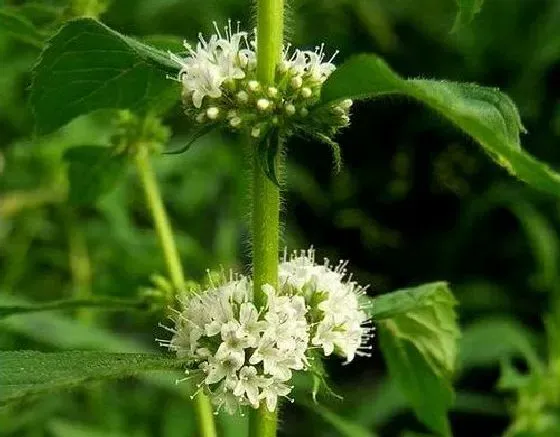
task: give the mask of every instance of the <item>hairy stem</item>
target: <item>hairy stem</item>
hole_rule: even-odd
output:
[[[266,297],[261,289],[264,284],[269,284],[276,287],[278,279],[279,221],[280,203],[280,195],[279,188],[268,179],[260,164],[255,141],[255,147],[253,151],[252,173],[252,219],[251,226],[254,286],[256,303],[262,307],[266,302]],[[257,0],[257,33],[258,37],[257,56],[257,80],[266,85],[274,85],[275,71],[281,55],[283,42],[284,14],[284,0]],[[277,413],[268,411],[262,403],[259,409],[251,413],[249,432],[250,437],[276,437],[277,421]],[[276,137],[270,141],[279,141]]]
[[[149,157],[149,152],[146,146],[139,144],[135,158],[137,170],[143,186],[147,203],[153,218],[154,224],[163,253],[171,280],[175,288],[179,290],[184,289],[185,279],[184,274],[176,244],[174,238],[170,222],[165,209],[155,174],[151,165]],[[214,421],[212,407],[207,396],[200,392],[194,398],[200,436],[203,437],[217,437]]]
[[[257,79],[265,84],[272,84],[274,81],[276,67],[280,59],[283,43],[284,21],[284,0],[257,0],[257,33],[258,37],[257,56]]]

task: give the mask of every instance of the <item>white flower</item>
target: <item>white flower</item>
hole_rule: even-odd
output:
[[[282,358],[280,351],[276,346],[276,339],[272,337],[262,337],[256,349],[249,360],[249,364],[255,365],[261,362],[263,363],[264,373],[271,375],[275,375],[276,366],[277,362]]]
[[[360,302],[360,296],[365,294],[365,288],[350,280],[345,280],[347,262],[340,262],[336,267],[332,267],[327,258],[322,265],[315,263],[315,253],[313,249],[298,252],[294,252],[289,260],[286,254],[283,261],[279,267],[279,281],[281,293],[288,295],[298,293],[305,297],[306,302],[312,308],[307,313],[312,319],[308,321],[314,326],[311,335],[311,343],[322,348],[326,357],[334,353],[343,357],[347,362],[352,361],[356,355],[364,355],[368,357],[371,346],[367,344],[373,335],[373,328],[367,326],[369,319]]]
[[[272,380],[259,375],[257,369],[252,366],[244,366],[239,373],[239,379],[236,385],[233,393],[237,396],[241,396],[246,395],[249,402],[254,408],[258,408],[259,404],[259,388],[269,386],[272,382]]]
[[[236,378],[236,373],[243,365],[245,361],[245,353],[243,350],[233,349],[229,348],[226,343],[222,343],[218,349],[215,356],[208,359],[208,364],[203,367],[207,375],[204,382],[209,385],[214,384],[220,381],[224,378],[229,379]]]
[[[235,411],[246,405],[257,408],[262,400],[271,411],[276,408],[279,396],[287,396],[293,388],[287,383],[292,377],[294,371],[304,370],[309,366],[308,353],[310,348],[320,348],[325,356],[336,354],[350,361],[357,355],[369,355],[369,340],[373,334],[373,328],[367,327],[368,317],[360,302],[360,295],[365,294],[365,289],[346,277],[346,261],[332,267],[327,259],[323,264],[315,263],[315,252],[311,249],[292,254],[289,260],[286,254],[279,266],[278,289],[266,284],[262,290],[266,296],[266,305],[259,309],[255,306],[253,284],[249,279],[243,276],[230,277],[202,292],[181,295],[178,299],[180,306],[172,318],[174,327],[163,327],[174,335],[170,340],[160,340],[160,344],[175,352],[180,357],[190,361],[189,368],[198,366],[204,376],[200,385],[211,397],[218,410]]]
[[[338,130],[349,125],[349,105],[347,101],[320,106],[322,85],[335,69],[333,60],[337,52],[327,61],[325,57],[323,44],[312,50],[291,49],[289,44],[284,47],[281,59],[276,69],[273,83],[267,84],[259,82],[256,70],[257,61],[256,36],[239,30],[239,24],[235,33],[229,21],[222,32],[214,22],[215,32],[208,39],[199,34],[198,42],[194,47],[184,42],[186,55],[170,54],[171,59],[178,65],[180,70],[176,79],[182,84],[182,96],[186,116],[200,124],[216,125],[220,124],[230,129],[250,135],[255,139],[262,138],[272,129],[281,128],[284,136],[295,134],[318,138],[324,136],[331,139]]]
[[[329,317],[325,317],[322,321],[318,323],[315,333],[314,337],[312,339],[312,344],[322,347],[324,352],[325,356],[330,356],[333,352],[335,347],[335,343],[339,343],[340,338],[340,334],[334,330],[334,324]]]
[[[230,379],[228,380],[224,380],[219,384],[217,388],[213,394],[213,402],[217,407],[218,413],[222,407],[230,414],[233,414],[238,411],[243,402],[240,397],[235,395],[233,391],[238,383],[234,380]]]
[[[303,370],[307,365],[306,355],[310,328],[307,323],[305,301],[301,296],[279,296],[273,287],[265,286],[269,304],[259,312],[253,302],[253,284],[243,276],[234,278],[230,275],[230,279],[201,293],[183,295],[179,298],[180,310],[176,311],[173,319],[175,326],[171,328],[163,327],[174,334],[171,340],[160,340],[160,344],[176,352],[179,357],[190,359],[192,366],[198,366],[204,373],[201,386],[210,396],[219,411],[222,407],[227,411],[237,411],[243,404],[258,408],[261,400],[265,399],[269,407],[277,403],[275,396],[288,394],[291,388],[278,382],[290,380],[293,370]],[[276,383],[276,389],[264,390]]]
[[[325,62],[324,45],[316,46],[314,51],[304,51],[296,49],[289,58],[290,45],[289,44],[284,47],[283,54],[282,69],[287,70],[294,74],[294,77],[301,77],[302,79],[306,76],[316,83],[321,83],[325,81],[336,68],[332,62],[338,53],[336,50],[329,60]]]
[[[267,328],[267,323],[264,321],[258,321],[259,315],[257,310],[253,304],[245,302],[240,305],[239,316],[240,324],[240,328],[247,342],[248,347],[256,347],[260,337],[260,333]]]
[[[180,65],[179,79],[182,83],[184,95],[192,98],[192,102],[195,108],[201,108],[204,97],[218,98],[222,96],[222,85],[225,81],[243,79],[246,74],[244,69],[253,64],[256,56],[249,46],[247,38],[247,33],[238,31],[233,33],[231,23],[223,29],[226,35],[222,35],[216,23],[214,23],[216,32],[207,42],[200,33],[199,40],[194,50],[188,43],[183,42],[188,54],[186,58],[182,58],[170,52],[171,59]],[[245,45],[245,49],[240,48],[243,41]]]
[[[292,387],[285,384],[281,381],[273,380],[273,382],[262,389],[260,396],[261,399],[265,399],[267,408],[271,412],[275,410],[277,406],[277,397],[286,397],[291,391]]]

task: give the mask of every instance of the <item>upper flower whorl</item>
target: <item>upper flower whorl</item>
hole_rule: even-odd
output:
[[[186,115],[200,124],[220,124],[234,131],[244,130],[255,138],[264,137],[271,129],[279,129],[286,135],[299,134],[331,139],[339,129],[348,125],[351,100],[324,106],[319,105],[322,84],[336,68],[333,62],[336,52],[329,60],[325,60],[324,45],[318,46],[312,51],[295,49],[291,52],[290,45],[286,45],[276,71],[275,84],[265,85],[257,80],[256,68],[257,62],[256,39],[238,28],[234,33],[231,22],[221,31],[214,22],[215,32],[207,41],[201,34],[195,48],[184,42],[187,53],[185,57],[170,53],[170,57],[180,68],[177,79],[183,86],[183,101]]]

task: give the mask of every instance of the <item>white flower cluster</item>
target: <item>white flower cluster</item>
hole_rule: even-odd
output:
[[[367,344],[373,335],[373,328],[367,326],[368,318],[360,303],[360,295],[366,291],[350,279],[346,280],[346,262],[332,268],[327,260],[321,265],[315,264],[314,251],[310,249],[284,258],[279,267],[279,285],[277,289],[269,285],[262,287],[267,299],[267,305],[259,311],[254,302],[253,283],[245,276],[230,277],[221,284],[199,293],[184,294],[179,297],[180,308],[174,312],[172,328],[161,326],[174,334],[171,340],[160,340],[160,344],[175,352],[179,358],[184,358],[202,371],[200,387],[208,393],[219,411],[222,407],[230,413],[245,405],[257,408],[263,400],[270,411],[275,411],[279,397],[288,397],[292,388],[289,384],[293,371],[308,369],[311,349],[322,350],[325,357],[335,353],[350,362],[356,355],[369,355]]]
[[[333,352],[351,362],[355,356],[369,356],[371,347],[368,343],[373,336],[374,327],[367,327],[369,319],[359,298],[366,293],[366,289],[350,279],[345,280],[347,262],[342,261],[337,265],[333,267],[326,257],[323,264],[315,264],[315,249],[291,253],[290,259],[285,253],[283,262],[279,265],[279,285],[280,293],[302,295],[306,301],[310,310],[307,315],[311,327],[311,343],[315,346],[321,347],[325,356],[330,356]]]
[[[326,62],[323,44],[313,51],[291,50],[289,45],[284,48],[282,60],[277,68],[274,86],[265,86],[256,79],[257,54],[255,49],[256,41],[248,33],[238,30],[234,33],[230,22],[222,32],[214,22],[216,32],[207,41],[201,34],[195,48],[184,42],[188,54],[184,58],[172,53],[170,55],[180,68],[178,79],[183,84],[183,100],[186,114],[202,124],[223,124],[234,130],[245,130],[256,138],[264,136],[272,128],[282,128],[287,134],[312,131],[330,138],[341,128],[349,124],[349,111],[352,101],[347,99],[340,104],[314,110],[314,106],[319,102],[321,86],[335,69],[333,62],[336,53]]]
[[[306,308],[303,296],[277,296],[273,287],[266,287],[268,301],[266,311],[259,312],[252,301],[253,292],[251,282],[245,277],[240,276],[202,293],[180,296],[181,310],[176,312],[174,318],[175,328],[165,328],[174,333],[171,340],[159,340],[161,344],[176,352],[178,358],[185,358],[199,365],[205,374],[202,385],[206,386],[219,410],[222,406],[229,412],[235,412],[242,404],[258,408],[260,401],[264,399],[269,410],[275,411],[278,396],[288,396],[292,387],[284,383],[291,379],[293,370],[302,370],[307,366],[306,353],[309,340],[309,327],[305,318]]]

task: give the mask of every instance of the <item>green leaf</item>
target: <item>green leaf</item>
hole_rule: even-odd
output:
[[[135,375],[142,371],[178,369],[184,366],[184,362],[158,354],[137,354],[79,351],[48,353],[29,351],[0,351],[0,406],[33,395],[51,393],[55,390],[69,389],[96,380],[101,380],[111,378],[121,378]]]
[[[368,305],[370,309],[369,313],[371,318],[376,321],[388,319],[404,314],[426,305],[431,305],[434,294],[441,293],[440,289],[448,290],[446,282],[433,282],[410,288],[399,290],[374,297]]]
[[[484,0],[456,0],[458,10],[454,24],[451,32],[456,32],[461,28],[466,26],[473,20],[475,15],[479,13],[482,7]]]
[[[17,13],[17,9],[5,7],[0,9],[0,30],[23,42],[24,42],[38,48],[42,48],[45,37],[27,18]]]
[[[441,282],[419,287],[422,298],[415,307],[408,305],[402,307],[407,310],[393,313],[393,317],[385,319],[379,323],[380,344],[391,376],[396,379],[411,404],[417,418],[433,431],[445,436],[450,435],[450,429],[446,414],[453,402],[453,392],[451,384],[456,358],[459,333],[454,307],[456,302],[446,284]],[[413,289],[408,289],[408,293],[414,293]],[[407,292],[401,294],[407,297]]]
[[[54,301],[44,303],[40,303],[20,305],[0,305],[0,318],[7,317],[12,315],[46,311],[67,310],[71,310],[81,308],[96,308],[108,310],[146,310],[148,307],[148,301],[139,299],[135,300],[128,299],[98,298],[97,299],[81,300],[74,299]]]
[[[469,325],[463,330],[460,344],[458,360],[462,369],[483,366],[498,365],[502,360],[522,356],[533,369],[540,368],[540,361],[534,347],[534,340],[527,328],[514,319],[503,317],[491,317],[478,320]]]
[[[511,198],[508,205],[513,213],[517,216],[524,231],[535,260],[536,269],[535,288],[545,291],[555,292],[558,291],[560,284],[560,273],[557,261],[558,261],[560,252],[558,234],[549,219],[530,203],[517,196],[515,199]]]
[[[298,401],[298,403],[304,405],[322,417],[339,435],[347,437],[375,437],[375,434],[360,425],[349,420],[337,414],[326,407],[316,403]]]
[[[137,112],[162,111],[181,98],[177,83],[166,78],[166,73],[175,74],[178,70],[167,54],[157,49],[114,31],[103,24],[91,19],[84,18],[68,22],[50,40],[33,72],[30,101],[35,116],[37,131],[41,134],[50,133],[79,115],[101,109],[129,109]]]
[[[71,204],[78,205],[84,205],[94,203],[99,197],[112,189],[116,184],[120,177],[124,175],[127,167],[127,162],[126,155],[122,154],[115,155],[112,148],[100,146],[79,146],[67,150],[63,158],[68,162],[68,170],[69,190],[68,199]]]
[[[77,320],[52,312],[31,312],[14,317],[0,318],[0,330],[4,332],[11,332],[30,339],[41,344],[49,345],[56,348],[69,349],[91,349],[104,350],[110,352],[149,352],[146,346],[121,336],[113,334],[97,326],[81,324]],[[4,306],[32,306],[33,302],[0,292],[0,304]]]
[[[519,138],[520,132],[524,132],[517,109],[511,99],[496,89],[469,84],[432,80],[404,79],[391,70],[385,62],[374,54],[355,56],[338,68],[324,84],[322,92],[322,100],[325,105],[344,98],[361,99],[374,98],[391,95],[401,95],[415,99],[431,108],[478,142],[489,156],[515,176],[536,188],[554,195],[560,194],[560,175],[521,149]]]
[[[47,428],[54,437],[125,437],[128,435],[122,432],[97,428],[80,423],[71,422],[59,419],[55,419],[48,422]]]
[[[63,349],[93,349],[111,352],[150,353],[152,348],[133,339],[112,333],[91,324],[86,325],[76,320],[51,312],[26,313],[18,317],[0,319],[0,330],[7,332],[12,332],[40,343]],[[195,388],[190,386],[188,381],[180,385],[174,384],[175,380],[184,376],[179,370],[175,376],[170,377],[169,372],[153,372],[140,376],[141,380],[162,388],[170,392],[181,395],[194,392]],[[6,305],[23,305],[31,303],[16,297],[0,293],[0,303]]]

